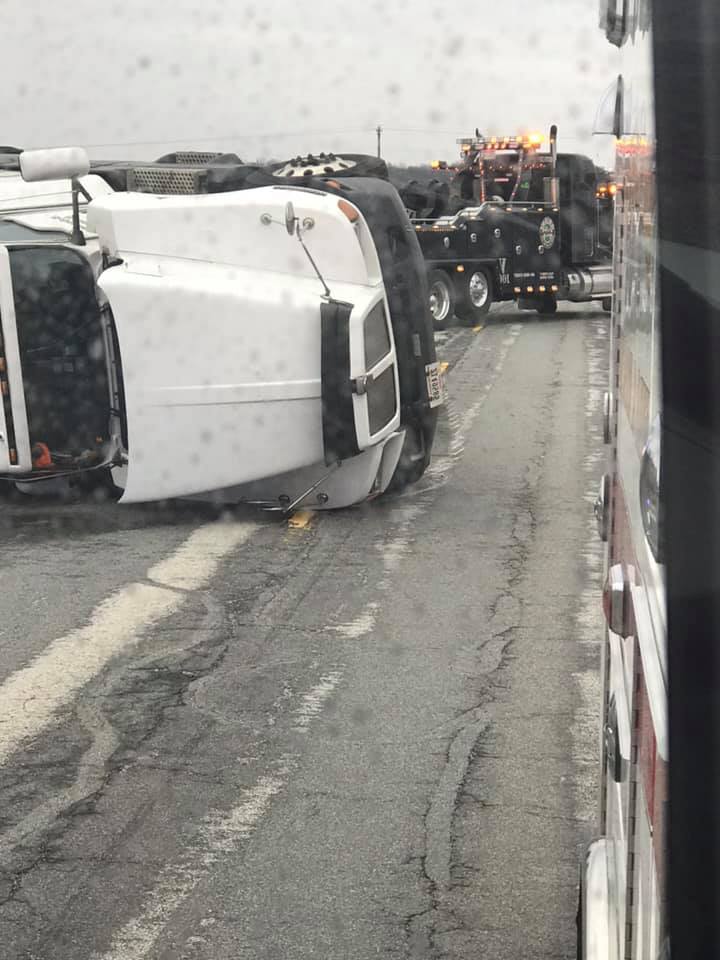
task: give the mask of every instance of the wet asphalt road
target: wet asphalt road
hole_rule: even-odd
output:
[[[138,507],[19,500],[1,504],[0,619],[0,956],[4,960],[234,960],[238,958],[564,958],[573,956],[578,864],[596,821],[601,555],[590,508],[602,466],[601,401],[606,379],[606,317],[588,308],[546,320],[501,309],[480,330],[451,329],[438,346],[449,363],[449,393],[431,468],[416,488],[353,510],[297,518],[293,525],[245,508],[222,513],[202,504]]]

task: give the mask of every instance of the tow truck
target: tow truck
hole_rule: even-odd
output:
[[[536,310],[542,314],[554,314],[559,301],[584,302],[598,299],[607,312],[611,305],[612,255],[612,215],[615,187],[611,177],[584,155],[557,153],[557,126],[550,127],[549,150],[542,151],[543,137],[537,133],[505,137],[485,137],[476,129],[474,137],[460,139],[461,161],[454,166],[435,160],[432,165],[435,170],[450,170],[453,176],[449,186],[437,180],[425,186],[413,182],[401,191],[426,261],[431,312],[436,328],[444,328],[454,315],[472,323],[480,320],[495,301],[514,300],[520,309]]]
[[[26,491],[37,485],[101,477],[123,503],[212,494],[226,500],[256,502],[270,510],[346,507],[417,480],[429,461],[442,386],[436,358],[421,253],[397,192],[380,178],[306,177],[302,184],[285,175],[233,182],[226,165],[215,169],[224,184],[219,192],[162,193],[156,181],[155,192],[117,190],[110,173],[93,170],[82,148],[6,152],[0,170],[0,477]],[[142,170],[125,163],[124,174],[142,180]],[[187,182],[189,166],[174,165]]]

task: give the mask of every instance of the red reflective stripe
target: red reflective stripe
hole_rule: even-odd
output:
[[[645,801],[650,822],[654,827],[657,747],[648,697],[641,664],[638,674],[637,707],[638,729],[638,766],[644,787]]]

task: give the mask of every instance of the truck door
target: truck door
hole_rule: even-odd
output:
[[[535,288],[545,282],[549,285],[556,282],[560,264],[557,214],[551,210],[532,209],[513,211],[507,215],[511,230],[513,257],[513,281],[527,295],[537,292]]]

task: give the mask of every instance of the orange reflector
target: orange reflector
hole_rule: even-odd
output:
[[[0,383],[0,391],[4,397],[9,395],[9,382],[3,379]]]
[[[0,357],[0,372],[5,372],[6,370],[6,361],[4,357]]]
[[[355,207],[342,198],[338,202],[338,207],[351,223],[355,223],[359,218],[359,213]]]
[[[461,273],[464,272],[465,269],[463,265],[457,265],[456,267],[456,271]]]
[[[18,464],[17,463],[17,453],[15,449],[9,449],[9,462],[14,465]]]
[[[330,180],[326,180],[325,183],[329,186],[336,189],[342,189],[341,185],[338,181],[331,179]]]
[[[32,459],[33,467],[40,469],[52,467],[53,463],[50,451],[47,445],[42,442],[36,442],[32,448]]]

